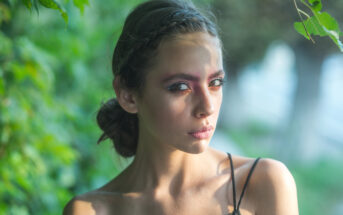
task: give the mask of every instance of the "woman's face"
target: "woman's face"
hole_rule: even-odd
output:
[[[190,153],[199,153],[205,150],[214,132],[222,100],[222,85],[224,77],[220,44],[218,39],[206,33],[197,33],[181,34],[176,37],[162,41],[160,45],[152,67],[147,73],[143,90],[142,96],[138,98],[137,103],[139,123],[139,142],[143,141],[147,144],[157,144],[172,147],[179,150]]]

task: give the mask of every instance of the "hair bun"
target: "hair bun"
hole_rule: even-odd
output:
[[[103,133],[97,142],[99,143],[109,138],[111,139],[117,152],[124,157],[129,157],[135,155],[137,146],[138,134],[138,119],[136,114],[131,114],[127,112],[123,109],[115,98],[113,98],[104,103],[100,109],[97,115],[97,122]]]

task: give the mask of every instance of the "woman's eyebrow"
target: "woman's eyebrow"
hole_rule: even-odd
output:
[[[200,77],[184,73],[177,73],[179,74],[174,74],[166,77],[162,79],[162,82],[165,83],[170,81],[174,79],[182,79],[192,81],[199,81]],[[220,70],[210,75],[208,79],[213,79],[211,78],[217,77],[223,75],[225,75],[225,72],[222,70]]]
[[[218,71],[210,75],[208,79],[212,79],[219,76],[225,76],[225,72],[222,70],[218,70]]]

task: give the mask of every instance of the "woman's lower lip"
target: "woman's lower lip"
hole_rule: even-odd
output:
[[[200,139],[206,139],[210,137],[211,135],[211,131],[213,130],[208,130],[206,131],[199,132],[189,133],[189,134],[195,138]]]

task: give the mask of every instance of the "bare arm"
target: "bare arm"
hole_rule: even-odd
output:
[[[256,212],[255,210],[256,215],[299,215],[298,207],[297,194],[295,182],[293,177],[285,165],[281,162],[270,159],[264,159],[257,165],[259,166],[258,177],[256,177],[255,190],[254,195]]]

